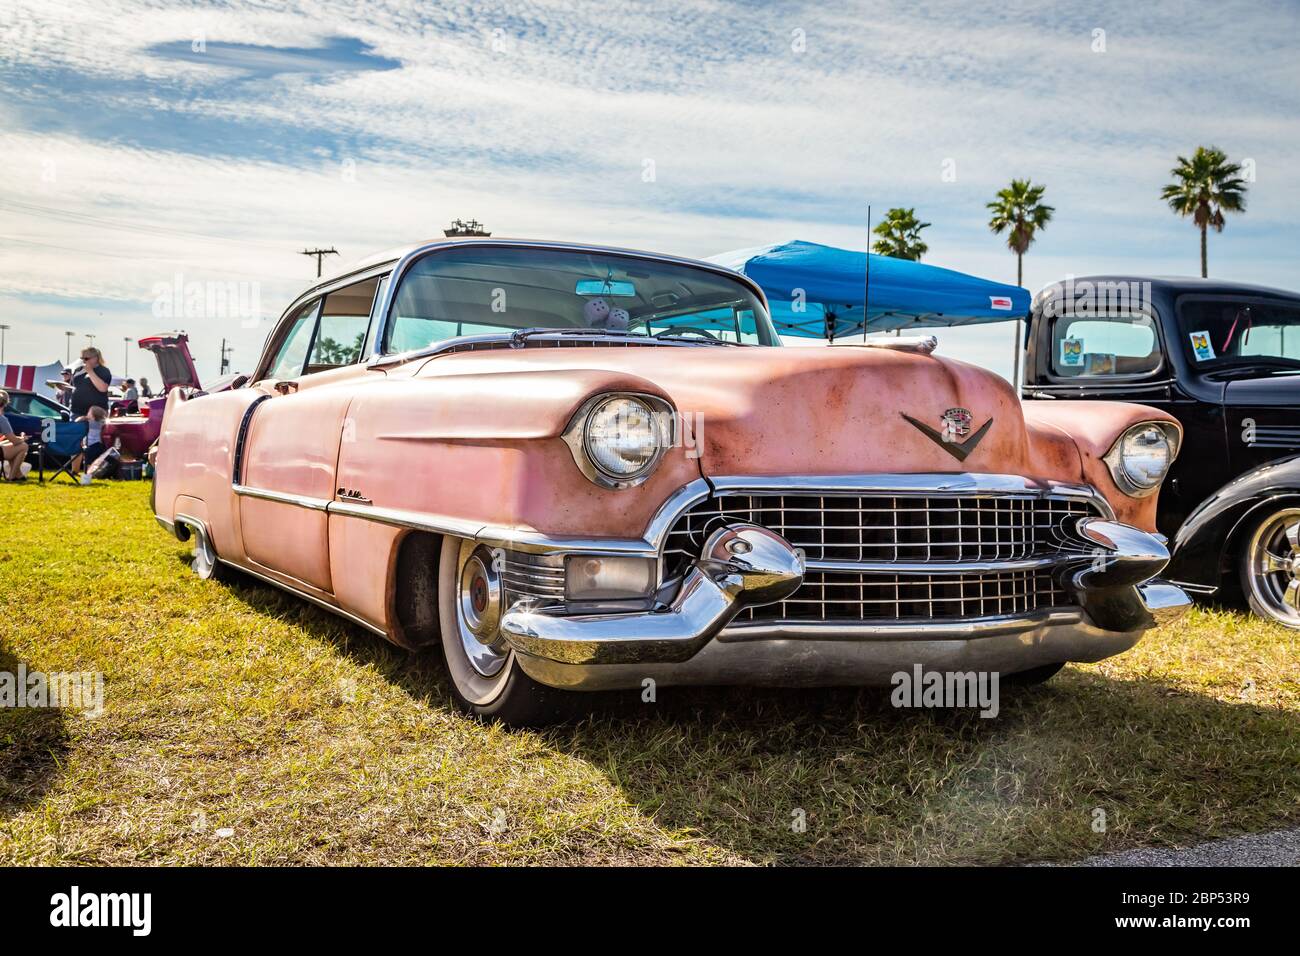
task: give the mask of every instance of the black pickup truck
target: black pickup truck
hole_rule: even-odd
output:
[[[1254,612],[1300,629],[1300,293],[1207,279],[1105,275],[1071,279],[1047,287],[1035,297],[1026,335],[1024,399],[1080,399],[1132,401],[1164,409],[1180,420],[1184,430],[1183,445],[1159,496],[1158,528],[1173,541],[1173,559],[1164,575],[1195,594],[1212,595],[1240,588]]]

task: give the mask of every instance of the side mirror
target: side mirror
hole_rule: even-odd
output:
[[[232,390],[244,387],[249,382],[249,376],[241,374],[235,378],[230,387]]]

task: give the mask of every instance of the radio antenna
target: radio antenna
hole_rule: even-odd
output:
[[[865,344],[867,340],[867,329],[869,318],[868,308],[869,304],[870,270],[872,206],[868,204],[867,225],[868,230],[864,284],[863,334]]]

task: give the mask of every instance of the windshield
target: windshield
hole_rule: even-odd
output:
[[[1252,363],[1293,364],[1300,368],[1300,303],[1215,299],[1182,301],[1179,308],[1179,320],[1184,346],[1198,365],[1214,363],[1248,364]]]
[[[1154,320],[1145,314],[1120,314],[1102,317],[1066,315],[1055,319],[1053,324],[1052,369],[1057,376],[1088,377],[1138,375],[1154,372],[1159,368],[1162,357]]]
[[[413,263],[397,290],[387,326],[383,351],[388,354],[418,349],[455,337],[530,328],[606,330],[640,335],[760,345],[780,345],[762,302],[743,282],[712,271],[683,264],[583,251],[475,244],[432,253]]]

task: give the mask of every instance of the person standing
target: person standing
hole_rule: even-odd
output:
[[[139,381],[140,396],[144,398],[150,398],[154,397],[152,390],[148,383],[146,378],[142,377]]]
[[[102,354],[97,347],[85,347],[81,353],[82,367],[72,377],[71,413],[76,418],[87,415],[91,407],[101,407],[108,411],[108,395],[112,377],[110,370],[104,366]]]

